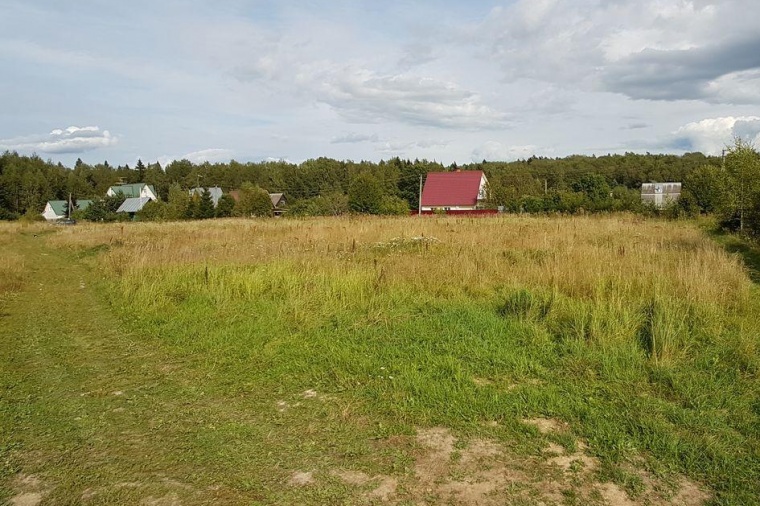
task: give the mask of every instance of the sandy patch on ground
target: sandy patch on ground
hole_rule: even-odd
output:
[[[314,481],[313,472],[303,472],[297,471],[290,477],[289,484],[293,486],[304,486],[309,484]]]
[[[459,441],[447,428],[420,429],[411,444],[414,459],[413,468],[403,476],[372,476],[359,471],[334,469],[331,474],[350,486],[357,487],[357,494],[370,504],[379,501],[390,504],[415,504],[419,505],[452,504],[467,506],[492,506],[515,503],[530,505],[564,505],[569,499],[572,503],[596,506],[663,506],[674,504],[681,506],[700,506],[710,499],[710,495],[693,483],[683,479],[674,491],[641,470],[644,490],[635,497],[615,483],[600,482],[596,474],[600,464],[589,452],[583,441],[575,441],[575,452],[569,452],[561,445],[551,442],[536,456],[516,455],[497,441],[485,439]],[[535,426],[543,433],[568,433],[569,427],[561,421],[541,418],[523,421]]]
[[[14,488],[17,493],[10,498],[10,506],[36,506],[41,503],[43,499],[48,492],[39,478],[33,475],[19,474],[14,482]]]
[[[569,429],[565,423],[555,419],[543,418],[535,418],[531,419],[523,419],[522,422],[528,425],[536,427],[540,433],[544,434],[565,432]]]

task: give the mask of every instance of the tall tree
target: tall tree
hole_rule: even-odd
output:
[[[352,212],[368,214],[379,214],[381,206],[384,195],[382,187],[376,178],[368,172],[364,172],[353,179],[349,188],[348,196],[349,206]]]
[[[138,159],[138,161],[135,167],[138,173],[138,182],[144,183],[145,181],[145,176],[146,168],[141,159]]]
[[[171,220],[182,220],[187,218],[190,205],[190,198],[188,192],[175,183],[169,190],[167,206],[165,211],[166,219]]]
[[[243,183],[239,193],[239,199],[235,206],[235,215],[247,217],[268,217],[273,216],[273,208],[271,200],[267,191],[251,183]]]
[[[212,197],[208,189],[203,189],[203,190],[198,198],[197,205],[194,218],[199,219],[208,219],[214,217],[214,206]]]
[[[746,214],[755,208],[755,204],[760,198],[760,157],[753,144],[736,137],[732,146],[728,148],[725,160],[725,167],[730,180],[730,184],[733,195],[733,213],[738,219],[738,228],[740,232],[744,233]],[[755,233],[754,223],[748,232]]]

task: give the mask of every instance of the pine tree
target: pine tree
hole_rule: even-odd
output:
[[[200,195],[197,204],[195,218],[198,219],[208,219],[214,217],[214,209],[213,200],[211,195],[208,189],[204,189]]]

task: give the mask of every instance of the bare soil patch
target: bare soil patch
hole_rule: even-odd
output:
[[[33,475],[19,474],[14,483],[14,487],[17,493],[10,498],[10,506],[36,506],[41,503],[48,491],[38,477]]]
[[[371,476],[359,471],[333,469],[332,473],[348,485],[365,488],[360,496],[371,502],[378,499],[390,504],[455,504],[467,506],[492,506],[514,503],[550,506],[566,504],[569,497],[577,504],[616,506],[663,506],[674,504],[681,506],[700,506],[710,499],[710,495],[692,482],[682,479],[676,490],[666,493],[667,487],[641,469],[640,475],[644,484],[644,491],[633,498],[618,484],[600,481],[596,473],[600,463],[589,452],[584,441],[576,441],[576,449],[572,454],[559,444],[549,442],[538,456],[516,455],[497,441],[486,439],[473,439],[465,444],[461,442],[446,428],[439,427],[419,430],[415,439],[414,464],[412,472],[399,477],[381,475]],[[544,432],[564,432],[568,430],[567,425],[557,420],[537,419],[532,422]]]

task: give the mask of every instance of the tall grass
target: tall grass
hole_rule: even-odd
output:
[[[364,311],[388,294],[409,299],[431,298],[479,300],[497,306],[501,314],[543,323],[558,339],[576,339],[600,346],[618,345],[622,342],[639,343],[654,361],[667,361],[686,354],[693,341],[694,321],[718,335],[751,310],[749,278],[739,259],[723,251],[694,227],[678,226],[625,215],[614,217],[539,218],[514,216],[496,219],[446,218],[367,219],[357,218],[310,220],[244,221],[236,220],[162,225],[136,224],[80,227],[63,230],[53,241],[76,249],[109,249],[100,259],[101,266],[117,279],[121,290],[137,311],[158,304],[173,304],[194,296],[208,297],[216,304],[264,295],[297,301],[315,316],[331,315],[337,307],[351,306]]]
[[[494,419],[512,428],[520,417],[535,414],[561,417],[588,439],[605,466],[648,453],[667,466],[708,482],[723,497],[740,504],[756,496],[760,472],[757,437],[760,360],[757,292],[739,258],[726,252],[695,226],[644,220],[630,215],[547,218],[510,216],[495,218],[345,218],[302,220],[231,220],[195,223],[90,225],[61,230],[48,240],[90,262],[105,275],[114,304],[129,322],[181,353],[194,357],[232,393],[251,384],[278,392],[317,387],[355,397],[367,416],[386,424],[442,424],[472,429]]]
[[[22,288],[27,275],[26,270],[26,264],[23,256],[14,250],[14,246],[17,234],[22,228],[19,224],[13,223],[4,223],[0,222],[0,301],[9,294],[18,291]]]

